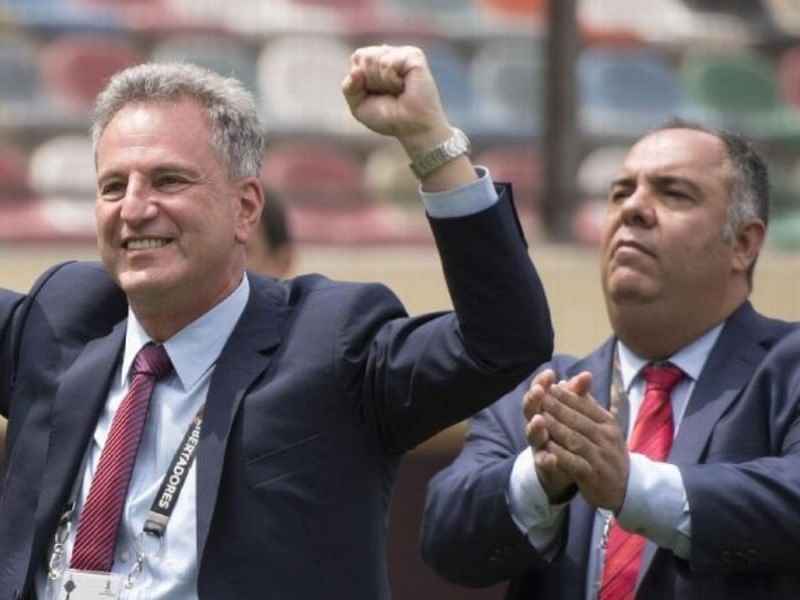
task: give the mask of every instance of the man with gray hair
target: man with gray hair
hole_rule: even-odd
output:
[[[797,326],[761,316],[748,301],[755,262],[763,243],[768,216],[767,167],[748,142],[737,136],[678,121],[644,136],[632,147],[610,188],[601,262],[602,286],[614,336],[582,360],[558,355],[517,389],[474,417],[462,454],[429,484],[423,533],[424,558],[447,579],[477,587],[510,579],[508,599],[564,600],[797,598],[800,590],[795,561],[800,552],[800,398],[798,394],[798,335],[788,336]]]
[[[505,186],[494,187],[487,173],[470,165],[466,135],[449,125],[424,55],[416,48],[380,46],[356,50],[342,88],[353,115],[371,130],[397,138],[409,155],[437,241],[455,312],[409,318],[395,296],[381,285],[337,283],[315,274],[282,281],[246,273],[246,243],[258,225],[264,196],[259,176],[264,140],[252,97],[237,82],[189,65],[140,65],[117,74],[99,96],[92,133],[97,173],[96,211],[98,246],[104,267],[83,263],[62,264],[43,276],[23,301],[8,295],[11,324],[1,346],[0,414],[9,417],[9,461],[0,504],[0,600],[36,597],[40,600],[102,598],[194,599],[327,597],[372,600],[389,597],[385,545],[390,491],[403,452],[496,399],[551,355],[552,333],[543,289],[528,256]]]

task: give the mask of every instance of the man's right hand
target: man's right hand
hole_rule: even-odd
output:
[[[523,411],[526,421],[526,436],[533,451],[535,468],[539,481],[552,504],[559,504],[570,500],[577,490],[575,481],[558,466],[556,456],[547,448],[551,442],[542,412],[542,401],[556,381],[555,373],[551,369],[546,369],[535,376],[528,391],[523,398]],[[591,385],[591,374],[581,373],[570,380],[567,385],[574,393],[581,394],[588,392]]]

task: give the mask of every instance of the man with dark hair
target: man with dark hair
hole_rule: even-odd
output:
[[[237,598],[309,599],[326,597],[371,600],[389,597],[385,545],[391,488],[403,453],[440,430],[466,417],[512,388],[552,352],[552,333],[545,297],[516,222],[507,188],[493,186],[488,173],[471,165],[465,134],[449,125],[424,54],[417,48],[380,46],[356,50],[341,89],[354,117],[369,129],[395,138],[408,152],[436,238],[455,311],[409,318],[397,298],[382,285],[334,282],[316,274],[282,281],[246,273],[246,244],[259,222],[264,197],[259,172],[265,142],[253,98],[239,82],[188,64],[144,64],[117,73],[99,96],[93,128],[97,182],[96,215],[101,266],[81,262],[58,266],[42,277],[12,317],[11,329],[1,343],[0,414],[9,415],[9,462],[0,505],[0,600],[36,597],[40,600],[100,598],[178,600]]]
[[[248,263],[248,269],[261,274],[280,278],[289,275],[294,261],[294,246],[285,205],[278,194],[269,190],[264,191],[264,204],[258,229],[250,238],[247,245]]]
[[[679,121],[644,136],[632,147],[610,189],[601,263],[602,287],[614,335],[583,360],[559,355],[516,390],[473,418],[462,454],[429,484],[423,535],[424,556],[445,578],[476,587],[511,579],[508,598],[554,600],[797,598],[800,591],[795,559],[800,553],[800,408],[797,379],[798,340],[793,325],[761,316],[749,303],[752,270],[764,239],[768,214],[768,188],[765,164],[744,139]]]

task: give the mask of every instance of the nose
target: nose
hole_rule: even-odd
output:
[[[655,225],[656,221],[655,199],[652,192],[644,187],[638,186],[631,194],[624,199],[621,208],[621,217],[622,221],[625,225],[630,227],[649,228]]]
[[[153,201],[150,187],[143,178],[133,176],[129,179],[125,194],[121,201],[121,207],[120,216],[123,221],[134,226],[140,223],[148,220],[154,218],[157,213],[157,208]]]

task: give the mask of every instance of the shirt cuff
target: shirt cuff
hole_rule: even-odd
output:
[[[529,447],[517,456],[511,471],[507,493],[507,500],[512,519],[521,532],[526,534],[531,544],[546,560],[552,560],[557,552],[559,536],[564,521],[566,504],[551,505],[537,475],[533,459],[533,450]]]
[[[463,217],[478,213],[494,205],[498,199],[490,173],[485,167],[476,166],[475,169],[479,179],[456,189],[442,192],[424,192],[420,186],[419,191],[428,214],[432,218],[452,218]]]
[[[681,558],[688,559],[690,550],[690,534],[691,528],[689,506],[686,492],[679,469],[676,465],[654,461],[641,454],[630,453],[630,470],[624,503],[617,517],[617,521],[624,529],[641,535],[651,540],[660,547],[667,548]]]

